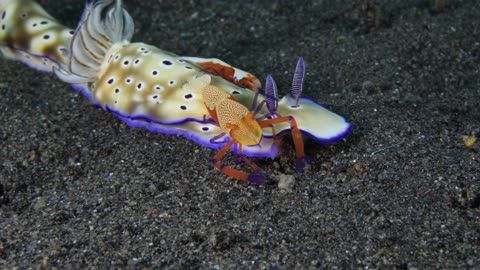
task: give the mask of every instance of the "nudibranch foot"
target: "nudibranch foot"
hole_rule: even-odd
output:
[[[120,119],[130,126],[138,128],[146,128],[151,131],[169,134],[181,135],[203,146],[215,149],[222,148],[225,144],[229,142],[229,139],[220,140],[212,142],[212,138],[217,136],[223,131],[215,124],[202,122],[190,121],[178,124],[173,126],[156,123],[145,119],[133,119],[119,115],[117,115]],[[274,139],[264,137],[258,145],[250,146],[242,146],[242,154],[247,156],[254,157],[275,158],[279,151],[279,146],[274,143]],[[238,155],[240,149],[234,145],[229,149]]]

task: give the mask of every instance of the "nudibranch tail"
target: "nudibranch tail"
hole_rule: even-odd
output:
[[[133,34],[134,27],[133,20],[126,10],[122,8],[120,0],[101,0],[87,4],[78,27],[75,31],[68,53],[68,61],[61,69],[57,69],[56,73],[61,80],[71,83],[80,83],[93,82],[98,79],[102,64],[103,64],[108,51],[117,43],[128,44]]]
[[[0,51],[5,57],[23,62],[32,67],[44,71],[51,72],[53,68],[66,61],[66,57],[64,53],[71,39],[73,34],[72,30],[60,24],[39,5],[31,0],[0,0]]]

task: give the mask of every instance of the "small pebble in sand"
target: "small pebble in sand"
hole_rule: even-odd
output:
[[[294,175],[289,174],[289,175],[282,174],[278,176],[277,175],[278,183],[278,187],[281,191],[286,192],[291,192],[294,187],[296,182],[295,179]]]
[[[461,138],[466,147],[470,148],[474,145],[477,140],[478,139],[474,136],[467,136],[463,135],[465,136],[461,136]]]

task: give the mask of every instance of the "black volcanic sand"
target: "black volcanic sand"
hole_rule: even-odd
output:
[[[268,175],[268,182],[262,186],[238,182],[216,171],[208,160],[216,153],[180,136],[162,134],[127,126],[114,115],[93,106],[79,93],[49,74],[32,70],[22,63],[0,60],[0,182],[0,268],[154,268],[180,269],[287,268],[381,268],[385,269],[470,268],[480,267],[480,141],[467,148],[461,136],[480,136],[480,4],[474,0],[447,1],[446,7],[435,7],[428,1],[377,1],[376,11],[362,12],[359,1],[307,1],[302,5],[281,1],[146,1],[132,0],[126,4],[136,23],[135,39],[184,55],[216,57],[264,78],[269,72],[273,75],[283,95],[288,91],[297,58],[303,55],[308,66],[304,95],[345,117],[355,126],[348,137],[331,146],[308,141],[305,148],[312,165],[302,174],[296,174],[291,140],[287,137],[283,142],[286,153],[277,159],[253,159]],[[62,22],[73,27],[80,16],[84,1],[66,1],[42,0],[42,5]],[[287,189],[278,183],[293,176],[294,180]]]

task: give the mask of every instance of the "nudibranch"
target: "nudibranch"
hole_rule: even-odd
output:
[[[252,74],[231,66],[220,60],[194,57],[182,57],[147,44],[130,42],[134,29],[133,20],[118,0],[98,0],[87,4],[76,31],[60,24],[37,4],[31,0],[0,0],[0,50],[5,57],[21,61],[35,68],[49,72],[53,71],[63,81],[71,84],[96,105],[115,114],[129,125],[146,128],[155,131],[182,135],[202,145],[213,148],[222,148],[231,140],[216,140],[224,132],[208,110],[202,90],[207,86],[214,86],[233,98],[244,107],[250,108],[259,121],[284,117],[295,120],[295,126],[302,134],[321,142],[335,142],[349,133],[351,126],[345,119],[311,100],[301,97],[305,69],[303,59],[299,60],[290,93],[279,100],[274,80],[268,75],[264,96],[259,90],[262,84]],[[241,153],[250,156],[274,158],[278,152],[278,137],[292,131],[291,121],[273,121],[267,126],[262,126],[262,138],[256,145],[243,145]],[[236,145],[232,145],[232,150],[238,151]]]

